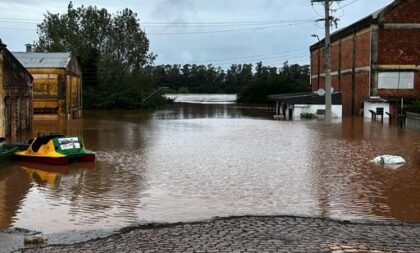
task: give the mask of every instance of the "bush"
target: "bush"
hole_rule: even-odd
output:
[[[301,119],[311,119],[315,118],[315,114],[311,113],[301,113]]]
[[[420,113],[420,100],[417,100],[413,101],[411,106],[406,109],[407,113],[408,112]]]

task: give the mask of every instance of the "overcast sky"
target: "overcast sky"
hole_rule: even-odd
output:
[[[317,24],[312,21],[320,18],[323,10],[321,5],[311,6],[310,0],[120,0],[84,1],[74,0],[74,6],[85,5],[95,5],[101,8],[107,8],[109,12],[113,13],[124,8],[130,8],[139,14],[141,26],[145,29],[150,41],[150,50],[158,56],[156,64],[181,64],[188,63],[205,64],[210,63],[225,68],[232,63],[254,63],[261,60],[264,64],[280,66],[284,62],[304,64],[309,62],[309,46],[317,40],[310,35],[317,34],[322,38],[323,31],[321,22]],[[11,51],[24,51],[24,44],[37,40],[36,24],[40,22],[47,11],[54,13],[62,13],[66,11],[69,1],[53,0],[0,0],[0,37]],[[346,26],[389,4],[393,0],[345,0],[340,3],[341,7],[335,4],[335,16],[340,18],[338,29]]]

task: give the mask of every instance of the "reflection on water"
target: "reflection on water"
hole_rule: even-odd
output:
[[[85,119],[61,123],[36,122],[35,132],[60,132],[83,135],[87,147],[97,152],[97,162],[91,167],[80,162],[60,169],[19,163],[0,165],[0,228],[13,226],[41,230],[47,232],[74,229],[85,229],[117,227],[141,221],[177,221],[194,220],[219,216],[251,214],[286,214],[320,216],[344,219],[395,219],[420,223],[420,132],[412,130],[400,130],[384,124],[363,122],[362,118],[347,118],[328,126],[316,121],[273,121],[265,110],[239,107],[235,105],[214,105],[174,104],[160,110],[147,112],[127,111],[97,111],[85,112]],[[389,169],[371,164],[369,160],[382,153],[400,155],[407,159],[407,164],[398,169]]]

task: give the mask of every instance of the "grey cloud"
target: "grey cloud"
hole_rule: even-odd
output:
[[[187,22],[191,16],[195,11],[195,2],[192,0],[160,0],[156,5],[154,12],[155,16],[159,18],[161,21],[170,22]]]

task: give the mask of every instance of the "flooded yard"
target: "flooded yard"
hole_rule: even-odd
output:
[[[97,153],[97,164],[79,163],[55,167],[24,163],[0,164],[0,229],[20,227],[48,232],[54,232],[77,229],[81,230],[119,227],[145,221],[190,221],[222,216],[253,214],[279,214],[328,217],[340,219],[394,219],[420,223],[420,131],[401,130],[385,124],[364,122],[362,118],[346,118],[328,126],[319,121],[274,121],[264,109],[241,107],[234,104],[173,104],[152,112],[128,111],[86,111],[83,119],[66,122],[37,121],[35,132],[58,132],[83,136],[87,147]],[[402,155],[408,163],[396,170],[373,165],[368,160],[383,154]]]

